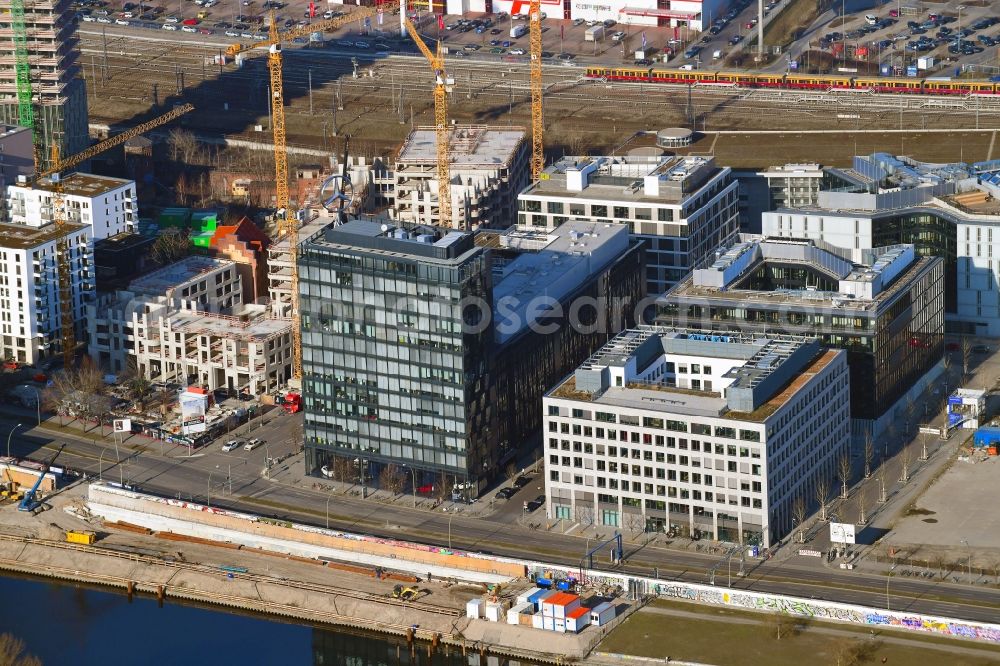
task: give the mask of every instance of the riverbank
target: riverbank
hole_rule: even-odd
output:
[[[393,586],[416,580],[411,574],[386,567],[378,572],[359,558],[352,562],[269,551],[163,532],[159,534],[125,524],[103,523],[82,513],[84,487],[78,487],[50,499],[53,508],[37,516],[19,512],[10,504],[0,508],[0,570],[73,582],[85,582],[123,591],[127,594],[149,594],[165,602],[181,600],[316,624],[352,628],[405,639],[416,649],[433,651],[448,646],[456,652],[502,655],[534,664],[558,663],[565,658],[581,659],[600,637],[596,630],[579,636],[546,632],[542,641],[540,631],[527,627],[465,618],[466,601],[484,596],[485,585],[476,584],[474,573],[466,581],[442,580],[440,576],[419,577],[420,599],[406,602],[392,597]],[[65,543],[65,529],[89,529],[98,532],[99,540],[93,546]],[[518,584],[504,586],[504,596],[511,598],[530,584],[522,578]]]

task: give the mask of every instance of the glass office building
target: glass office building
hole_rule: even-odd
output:
[[[641,247],[630,241],[624,227],[593,228],[587,238],[569,238],[579,228],[549,235],[526,231],[516,240],[509,234],[460,232],[429,227],[404,228],[357,219],[341,226],[329,227],[302,245],[299,274],[302,332],[306,465],[308,473],[326,471],[336,479],[346,468],[352,480],[364,476],[374,484],[387,464],[405,467],[406,485],[457,487],[474,497],[516,454],[540,426],[541,393],[617,331],[635,321],[627,317],[589,333],[559,323],[546,333],[526,322],[531,300],[539,290],[561,302],[585,293],[625,298],[630,307],[642,296]],[[538,321],[551,324],[551,311]],[[503,307],[494,311],[495,300],[503,298]],[[571,242],[578,254],[567,252]]]

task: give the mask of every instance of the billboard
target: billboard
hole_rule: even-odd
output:
[[[131,433],[131,419],[115,419],[113,422],[113,433]]]
[[[185,435],[205,432],[206,428],[206,414],[208,406],[208,395],[186,391],[181,394],[180,398],[182,425],[182,434]]]
[[[830,522],[830,539],[832,543],[855,544],[855,528],[854,524],[840,523],[836,523]]]

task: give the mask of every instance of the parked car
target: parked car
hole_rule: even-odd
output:
[[[499,490],[495,495],[495,499],[501,499],[508,500],[516,494],[516,489],[509,487]]]
[[[985,354],[990,353],[991,349],[989,346],[980,344],[978,345],[974,345],[971,349],[972,352],[978,354]]]
[[[517,55],[515,56],[525,55],[525,50],[521,48],[516,48],[509,51],[510,55]]]
[[[238,448],[245,443],[241,440],[236,439],[225,442],[222,447],[222,451],[226,452],[230,452]]]
[[[525,504],[525,509],[529,512],[533,512],[538,509],[545,504],[545,495],[539,495],[536,499],[529,501]]]
[[[530,477],[523,475],[519,475],[514,481],[512,485],[519,490],[529,484],[531,480]]]
[[[263,444],[262,440],[258,438],[250,438],[243,447],[245,451],[252,451],[259,446]]]

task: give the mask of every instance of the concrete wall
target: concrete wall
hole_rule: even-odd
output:
[[[436,575],[480,582],[498,582],[525,575],[524,563],[455,550],[344,532],[291,523],[265,520],[256,516],[213,508],[190,502],[155,497],[100,484],[90,484],[88,505],[91,511],[107,520],[128,522],[152,529],[240,544],[250,547],[316,558],[322,556],[410,572],[422,577],[431,571]]]

